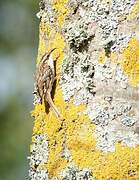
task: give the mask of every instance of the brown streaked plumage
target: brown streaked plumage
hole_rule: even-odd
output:
[[[48,102],[49,105],[52,110],[53,110],[57,117],[60,117],[60,114],[57,109],[53,102],[52,98],[51,97],[51,93],[52,89],[55,79],[55,71],[53,59],[52,60],[51,53],[57,48],[53,48],[49,53],[45,53],[38,65],[36,69],[35,79],[36,81],[36,87],[38,96],[40,97],[41,103],[41,105],[44,99],[44,103]]]

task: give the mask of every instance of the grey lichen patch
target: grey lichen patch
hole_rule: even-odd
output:
[[[62,180],[92,180],[94,179],[90,170],[86,168],[85,170],[85,168],[81,170],[77,168],[74,164],[70,164],[67,168],[63,170],[60,174],[62,178]]]
[[[70,96],[74,96],[74,100],[75,104],[86,103],[87,103],[89,99],[91,99],[95,92],[94,91],[93,77],[94,75],[94,67],[91,61],[90,56],[85,53],[81,53],[79,52],[78,54],[72,53],[70,59],[68,56],[63,62],[62,69],[61,82],[60,82],[62,86],[64,97],[66,101],[70,100]]]
[[[43,21],[49,23],[47,22],[51,23],[55,22],[55,16],[56,12],[55,12],[53,8],[52,10],[52,1],[50,0],[41,0],[40,3],[40,10],[37,14],[37,16],[39,19],[43,18]]]
[[[48,176],[47,169],[46,171],[41,169],[40,166],[47,162],[48,158],[48,145],[47,136],[45,135],[35,135],[34,138],[34,142],[32,143],[30,153],[31,153],[29,158],[28,158],[30,161],[30,165],[29,176],[31,180],[45,180],[43,179],[47,180],[49,179]]]
[[[34,82],[34,87],[33,96],[34,94],[33,105],[35,105],[41,103],[41,99],[38,95],[38,90],[37,92],[36,84]]]
[[[57,21],[57,16],[58,18],[59,13],[55,7],[53,6],[57,3],[61,4],[64,2],[60,1],[62,2],[58,2],[50,0],[41,0],[39,4],[40,8],[40,10],[37,14],[37,16],[40,20],[41,19],[42,22],[46,22],[45,23],[50,25],[51,26],[55,27],[57,31],[61,30],[59,29],[59,25]]]
[[[97,80],[105,82],[112,81],[112,78],[113,80],[115,74],[114,74],[116,70],[116,65],[109,60],[105,60],[107,61],[103,64],[100,64],[96,63],[95,69],[96,69],[94,77],[95,81],[99,81]]]
[[[134,116],[130,116],[131,113],[135,114],[135,111],[138,109],[134,107],[129,103],[121,99],[120,101],[115,101],[112,96],[105,96],[104,94],[104,97],[98,98],[94,98],[93,102],[95,103],[88,105],[87,113],[94,124],[95,123],[97,126],[94,134],[97,140],[97,148],[101,149],[101,150],[106,152],[110,151],[111,152],[115,151],[115,143],[117,142],[121,142],[126,145],[130,147],[134,147],[139,144],[139,136],[135,131],[133,127],[134,126],[136,125],[138,117],[136,113],[136,117]]]
[[[30,178],[30,180],[50,180],[48,174],[49,173],[45,170],[39,170],[37,169],[36,171],[30,170],[29,174]]]
[[[107,86],[111,86],[112,95],[118,90],[121,89],[126,89],[128,85],[129,87],[129,82],[128,78],[123,72],[120,66],[116,64],[115,64],[108,58],[104,64],[98,64],[98,61],[94,57],[98,57],[96,53],[94,51],[94,56],[93,58],[89,53],[83,52],[81,52],[75,53],[69,50],[70,58],[68,54],[63,61],[61,73],[61,79],[60,83],[62,87],[64,97],[65,101],[71,100],[69,99],[74,96],[74,100],[75,104],[87,103],[92,100],[96,93],[98,94],[100,90],[103,87]],[[112,86],[118,86],[118,89],[112,89]]]
[[[129,83],[128,76],[124,74],[124,73],[120,66],[118,64],[117,67],[115,69],[114,79],[116,84],[118,84],[122,89],[126,89],[129,85]]]
[[[122,23],[126,21],[126,17],[130,12],[135,1],[134,0],[130,1],[104,1],[81,1],[72,0],[68,2],[71,10],[72,8],[71,13],[65,22],[65,26],[63,30],[63,34],[66,40],[67,45],[68,49],[68,54],[63,62],[61,79],[61,83],[65,100],[69,100],[73,95],[76,104],[87,102],[94,96],[91,95],[95,95],[98,82],[102,81],[106,83],[115,83],[123,88],[126,88],[128,84],[128,77],[124,75],[119,65],[112,63],[110,57],[111,52],[119,52],[126,47],[130,38],[136,34],[131,31],[125,32],[120,33],[119,29],[122,25]],[[104,49],[106,57],[108,57],[104,65],[98,64],[98,57],[103,48]],[[123,20],[123,16],[125,17]]]
[[[70,48],[71,48],[75,51],[80,50],[78,51],[84,50],[88,48],[89,41],[91,41],[94,36],[94,32],[90,30],[89,25],[89,21],[88,23],[87,19],[77,19],[72,23],[66,24],[66,28],[64,30],[65,37],[68,42],[70,46]]]
[[[124,116],[121,121],[123,125],[131,127],[132,126],[137,122],[137,118],[132,116],[133,117],[128,116]]]
[[[99,99],[100,101],[94,99],[94,103],[89,105],[88,106],[87,112],[89,116],[93,123],[97,124],[95,125],[99,125],[103,126],[107,125],[113,120],[120,117],[120,116],[127,115],[131,109],[131,105],[126,102],[118,102],[112,101],[111,103],[112,97],[106,97],[108,96],[104,97],[104,101],[103,99]]]
[[[128,45],[129,40],[133,37],[137,37],[138,32],[138,28],[136,28],[132,21],[128,21],[127,17],[136,1],[134,0],[115,0],[111,1],[91,0],[70,0],[68,5],[71,11],[66,20],[63,30],[63,34],[65,38],[67,49],[66,56],[63,62],[61,72],[61,79],[60,83],[62,88],[63,94],[65,101],[69,101],[72,96],[75,104],[78,105],[82,103],[86,104],[87,108],[86,112],[90,118],[91,122],[97,125],[95,133],[98,148],[106,152],[115,150],[115,143],[120,142],[130,147],[133,147],[139,144],[138,134],[135,127],[136,127],[139,121],[138,106],[138,88],[131,88],[128,77],[123,71],[120,64],[122,59],[121,57],[121,53]],[[99,60],[101,53],[104,59],[100,65]],[[115,59],[112,58],[115,53],[116,55]]]
[[[134,147],[138,145],[139,145],[139,135],[133,131],[132,130],[128,130],[125,128],[120,127],[118,122],[114,121],[114,122],[108,125],[103,127],[101,126],[97,126],[95,131],[95,135],[97,139],[97,148],[105,152],[114,152],[115,150],[115,143],[122,142],[123,145],[127,145],[129,147]]]
[[[75,17],[75,8],[76,6],[76,12],[78,21],[81,22],[78,24],[83,24],[89,25],[90,23],[90,30],[93,34],[94,30],[94,25],[95,27],[95,33],[99,33],[101,36],[101,43],[103,48],[106,49],[106,54],[108,55],[112,50],[112,52],[116,51],[117,52],[126,47],[129,40],[133,35],[134,37],[134,33],[130,31],[124,31],[124,33],[119,31],[119,27],[121,29],[123,22],[125,22],[128,14],[132,11],[132,8],[135,2],[135,0],[125,0],[117,1],[119,0],[107,1],[102,1],[98,0],[92,1],[86,0],[88,1],[82,1],[71,0],[69,3],[70,8],[74,10],[74,11],[71,11],[72,14],[73,12]],[[76,32],[76,26],[73,21],[73,26],[74,27]],[[72,30],[71,25],[70,24],[70,27]],[[86,31],[85,35],[88,32]],[[75,22],[77,21],[75,18]],[[74,33],[72,33],[73,37]]]

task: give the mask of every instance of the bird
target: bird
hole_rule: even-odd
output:
[[[57,117],[60,117],[60,114],[52,99],[51,93],[52,91],[55,79],[55,73],[54,62],[52,56],[52,52],[57,48],[53,48],[50,52],[46,52],[42,57],[39,63],[36,68],[35,77],[35,83],[37,94],[38,95],[40,99],[40,101],[41,105],[44,101],[46,108],[46,103],[47,101],[50,107],[53,111]]]

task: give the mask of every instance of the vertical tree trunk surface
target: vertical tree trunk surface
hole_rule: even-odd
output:
[[[106,180],[115,179],[120,180],[139,179],[139,80],[139,0],[57,0],[44,0],[40,2],[40,11],[37,15],[40,19],[40,37],[37,61],[37,67],[46,52],[49,53],[52,49],[51,60],[54,64],[56,75],[56,80],[52,88],[52,99],[61,116],[57,117],[50,107],[40,103],[39,97],[35,93],[34,102],[34,109],[31,115],[35,118],[32,141],[30,160],[30,168],[29,175],[31,180]]]

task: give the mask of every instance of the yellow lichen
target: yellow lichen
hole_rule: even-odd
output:
[[[57,16],[56,19],[57,17],[57,22],[60,27],[62,27],[64,22],[65,17],[68,13],[68,8],[67,10],[66,5],[68,1],[69,0],[54,0],[53,3],[53,7],[56,11],[57,12]]]
[[[39,35],[39,46],[38,51],[37,64],[38,64],[41,58],[44,54],[46,51],[46,39],[45,38],[47,30],[46,25],[43,21],[40,22]]]
[[[114,52],[113,51],[110,55],[110,58],[113,63],[118,63],[118,54]]]
[[[137,39],[133,38],[129,41],[127,48],[123,50],[123,58],[121,62],[121,67],[122,65],[123,70],[128,77],[129,77],[131,85],[136,86],[138,84],[139,80],[139,41]]]
[[[130,177],[139,178],[139,172],[138,165],[139,161],[137,158],[139,155],[139,149],[138,147],[134,148],[123,147],[119,142],[116,147],[116,151],[113,153],[104,153],[97,150],[95,148],[93,140],[92,139],[92,143],[87,141],[81,141],[76,139],[76,141],[74,141],[74,143],[71,148],[72,148],[71,153],[72,151],[72,157],[75,163],[81,168],[89,168],[91,169],[93,173],[93,177],[100,180],[103,179],[129,179]],[[133,171],[136,175],[132,175],[128,172]]]
[[[35,119],[35,124],[34,125],[33,132],[34,134],[38,134],[43,133],[43,123],[42,122],[44,121],[45,115],[45,109],[44,105],[38,104],[37,105],[36,104],[33,112],[32,110],[32,115]]]
[[[105,63],[106,59],[106,54],[104,48],[99,54],[98,59],[98,63],[102,64]]]
[[[127,19],[130,20],[131,20],[137,17],[137,15],[139,12],[139,0],[137,0],[134,5],[133,4],[132,10],[130,14],[128,14]]]

